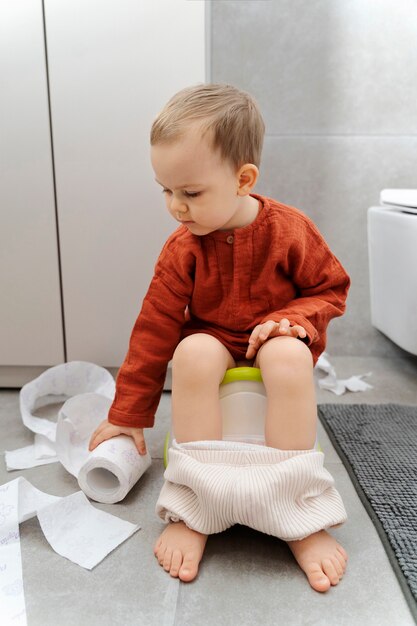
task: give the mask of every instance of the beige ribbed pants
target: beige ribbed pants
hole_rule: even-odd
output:
[[[166,522],[183,520],[188,527],[204,534],[220,533],[235,524],[241,524],[288,541],[302,539],[318,531],[345,522],[347,515],[340,496],[334,486],[334,479],[323,466],[324,454],[316,450],[284,450],[252,444],[223,441],[204,441],[179,444],[174,440],[169,452],[169,462],[164,475],[165,481],[156,505],[156,513]]]

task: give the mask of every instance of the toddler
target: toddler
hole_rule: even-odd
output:
[[[227,84],[202,84],[186,88],[174,95],[154,121],[151,132],[151,160],[157,183],[161,185],[167,209],[179,226],[167,240],[156,263],[154,275],[131,335],[128,352],[117,376],[115,398],[108,415],[91,437],[90,451],[105,440],[124,433],[133,437],[140,455],[146,452],[143,428],[152,427],[163,387],[168,362],[172,359],[172,422],[175,447],[167,470],[192,452],[192,442],[221,442],[222,426],[218,387],[228,368],[245,365],[260,367],[267,394],[265,445],[256,447],[280,455],[280,463],[272,466],[274,472],[294,461],[323,454],[314,451],[317,423],[313,368],[325,346],[328,321],[343,314],[350,279],[310,219],[299,210],[253,192],[258,177],[265,126],[256,102],[249,94]],[[346,517],[330,514],[327,521],[313,524],[325,502],[336,502],[339,494],[327,484],[321,490],[304,468],[296,476],[303,476],[305,495],[289,508],[304,511],[304,503],[317,502],[304,516],[315,530],[267,531],[286,541],[313,589],[322,592],[339,583],[344,573],[348,554],[325,529],[343,522]],[[160,565],[173,576],[189,582],[196,577],[208,535],[223,528],[190,523],[188,514],[168,511],[160,504],[158,511],[168,523],[153,549]],[[181,496],[189,487],[188,478],[166,481],[167,488],[176,488]],[[218,450],[207,448],[215,461],[201,472],[201,479],[219,466]],[[284,489],[292,493],[291,470],[279,477]],[[244,461],[245,468],[256,455],[251,446]],[[215,504],[208,503],[209,510],[215,514]]]

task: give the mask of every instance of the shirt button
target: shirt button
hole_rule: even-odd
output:
[[[226,241],[228,242],[226,243],[232,244],[234,242],[234,238],[233,235],[229,235],[231,236],[228,236]]]

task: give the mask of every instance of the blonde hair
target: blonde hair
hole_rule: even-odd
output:
[[[212,84],[199,84],[185,88],[175,94],[168,102],[153,122],[150,135],[151,145],[162,143],[170,143],[180,138],[191,124],[198,123],[203,137],[207,134],[213,150],[219,149],[221,158],[230,162],[236,171],[245,163],[252,163],[259,167],[260,163],[265,127],[258,105],[254,99],[249,93],[242,91],[231,85],[211,83]]]

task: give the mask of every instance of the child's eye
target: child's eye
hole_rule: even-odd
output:
[[[202,193],[200,192],[183,192],[185,196],[192,198],[199,196]],[[167,194],[173,193],[168,189],[164,188],[163,190],[162,188],[162,193],[169,193]]]

